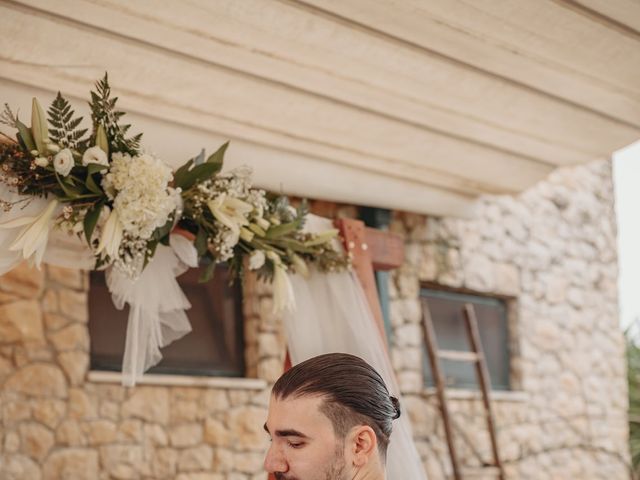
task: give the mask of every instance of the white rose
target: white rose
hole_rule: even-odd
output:
[[[264,265],[265,261],[265,253],[261,250],[254,250],[249,257],[249,270],[256,270],[260,268]]]
[[[82,162],[83,165],[86,166],[91,163],[108,166],[109,165],[107,156],[105,152],[98,146],[94,146],[86,150],[83,155]]]
[[[73,167],[74,165],[73,155],[69,149],[65,148],[55,155],[53,162],[55,170],[59,174],[63,176],[67,176]]]
[[[37,157],[34,161],[34,162],[37,166],[44,167],[48,166],[49,162],[48,158],[46,157]]]

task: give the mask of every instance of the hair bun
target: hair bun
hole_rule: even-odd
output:
[[[393,418],[394,420],[400,417],[401,415],[401,410],[399,400],[395,397],[390,395],[390,399],[393,405],[395,412]]]

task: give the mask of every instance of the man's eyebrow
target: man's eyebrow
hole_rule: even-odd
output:
[[[275,435],[279,437],[293,437],[291,436],[307,439],[311,438],[309,437],[303,433],[294,429],[286,429],[284,430],[277,430],[275,431]],[[266,422],[263,427],[266,432],[270,434],[270,432],[266,424]]]

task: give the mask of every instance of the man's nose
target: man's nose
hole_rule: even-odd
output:
[[[284,473],[288,471],[288,466],[285,458],[281,449],[277,447],[273,442],[269,448],[266,454],[264,462],[264,468],[267,472],[274,473]]]

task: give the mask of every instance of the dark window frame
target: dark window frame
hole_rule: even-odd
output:
[[[439,349],[471,351],[462,317],[462,306],[469,301],[475,305],[482,345],[487,361],[487,367],[490,374],[492,391],[513,391],[517,389],[517,381],[512,368],[516,352],[513,347],[514,331],[513,317],[515,306],[515,298],[507,296],[458,288],[450,288],[436,283],[426,282],[421,284],[419,296],[421,303],[429,304]],[[449,361],[440,359],[447,381],[447,388],[475,391],[479,390],[473,364]],[[492,344],[487,326],[490,322],[482,306],[501,311],[501,315],[498,335],[502,337],[500,344],[500,352],[488,346]],[[426,345],[423,344],[423,357],[424,383],[427,388],[433,388],[432,372],[426,351]],[[443,307],[450,324],[446,325],[438,325],[445,320],[438,317],[438,312],[434,313],[435,298],[449,303],[449,307]],[[454,307],[456,319],[452,318]],[[497,323],[495,318],[492,323]],[[443,326],[445,331],[443,336]]]
[[[192,326],[192,331],[161,350],[163,357],[162,362],[145,372],[151,374],[241,378],[246,377],[244,324],[241,281],[229,286],[227,265],[218,265],[213,280],[206,283],[197,282],[202,269],[190,269],[177,279],[193,307],[185,312]],[[103,272],[90,272],[89,301],[90,366],[91,370],[121,371],[128,311],[128,306],[118,311],[113,304],[105,282]],[[220,302],[220,293],[224,298]]]

